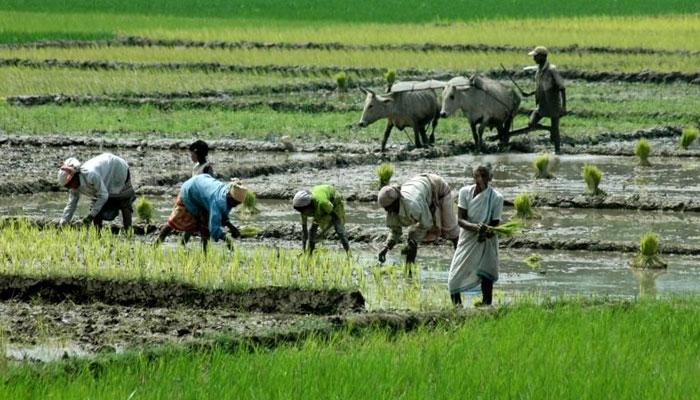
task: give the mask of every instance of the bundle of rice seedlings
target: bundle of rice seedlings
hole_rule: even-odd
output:
[[[536,179],[549,179],[553,178],[553,174],[551,172],[549,166],[550,166],[551,158],[547,152],[543,154],[539,155],[533,160],[533,165],[536,171]]]
[[[347,91],[348,83],[348,78],[346,73],[341,71],[342,72],[337,73],[334,77],[336,81],[338,91],[343,92]]]
[[[251,214],[257,214],[261,212],[256,206],[256,196],[254,192],[250,190],[248,190],[245,195],[243,203],[241,207],[240,212]]]
[[[686,149],[698,138],[699,132],[697,128],[684,128],[680,140],[680,148]]]
[[[603,174],[601,170],[594,165],[590,164],[584,164],[582,171],[582,176],[587,186],[588,193],[592,195],[605,195],[605,192],[598,187],[602,179]]]
[[[258,234],[262,232],[262,229],[256,226],[250,225],[249,226],[241,227],[239,230],[241,237],[246,238],[254,237],[258,235]]]
[[[382,163],[377,167],[376,172],[379,179],[379,189],[389,184],[390,180],[394,173],[394,168],[393,164],[389,163]]]
[[[153,205],[148,199],[142,196],[136,200],[135,205],[135,209],[138,219],[142,222],[148,224],[154,219],[155,210]]]
[[[516,210],[516,217],[522,219],[530,219],[535,217],[535,213],[532,207],[531,197],[529,193],[521,193],[515,196],[514,202],[514,206]]]
[[[387,86],[387,92],[389,92],[396,79],[396,71],[392,69],[388,69],[384,74],[384,76]]]
[[[641,138],[637,143],[635,147],[635,155],[639,156],[640,161],[640,165],[645,166],[649,166],[651,165],[648,160],[651,150],[651,146],[649,142],[645,139]]]
[[[533,253],[527,257],[523,260],[528,267],[534,271],[539,272],[542,270],[542,266],[541,261],[542,261],[542,257],[538,254]]]
[[[652,232],[647,232],[640,237],[640,246],[639,251],[632,262],[632,266],[636,268],[653,269],[666,269],[668,265],[659,258],[659,236]]]
[[[523,221],[516,219],[510,221],[492,228],[493,232],[497,234],[502,237],[511,237],[519,233],[523,226]]]

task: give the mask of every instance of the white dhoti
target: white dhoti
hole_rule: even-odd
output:
[[[482,279],[488,279],[494,282],[498,280],[498,239],[497,235],[479,242],[477,232],[461,229],[458,244],[449,270],[448,286],[450,294],[454,294],[471,289],[479,285]],[[465,209],[468,213],[468,222],[488,224],[493,220],[500,220],[503,206],[503,198],[501,194],[490,187],[474,197],[474,192],[477,186],[473,185],[468,187],[463,187],[459,192],[459,199],[458,204],[461,209]]]

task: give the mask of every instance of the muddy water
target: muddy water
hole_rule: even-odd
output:
[[[472,183],[471,168],[480,163],[490,163],[495,167],[493,185],[509,198],[520,192],[547,193],[570,195],[584,194],[586,189],[580,173],[585,163],[595,164],[604,174],[600,187],[609,194],[626,195],[637,193],[645,195],[657,193],[661,196],[677,198],[696,198],[700,193],[700,162],[694,158],[651,158],[652,167],[638,167],[635,157],[580,155],[563,155],[559,157],[559,168],[554,172],[555,179],[535,180],[532,164],[536,154],[495,154],[491,155],[464,155],[430,160],[395,163],[396,172],[392,182],[399,183],[419,173],[434,172],[444,177],[454,189]],[[376,192],[375,165],[318,171],[309,170],[283,175],[262,176],[247,180],[251,186],[279,192],[283,192],[291,187],[295,190],[311,186],[322,182],[333,184],[345,194],[360,194]]]

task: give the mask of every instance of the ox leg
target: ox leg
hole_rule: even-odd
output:
[[[479,141],[478,146],[479,151],[482,152],[483,150],[483,134],[485,129],[485,125],[484,123],[480,123],[478,127],[478,137]]]
[[[422,142],[423,147],[429,147],[430,143],[427,134],[427,125],[421,127],[420,131]]]
[[[416,148],[420,148],[422,147],[421,134],[421,127],[419,126],[415,126],[413,127],[414,135],[414,140],[415,146]]]
[[[385,150],[386,144],[389,138],[393,125],[391,122],[387,122],[383,138],[381,145],[381,152],[385,152]]]
[[[479,137],[477,133],[477,128],[476,123],[474,123],[470,122],[470,128],[472,132],[473,137],[475,146],[477,151],[478,153],[481,149],[479,141]]]
[[[430,139],[429,143],[432,145],[435,143],[435,131],[437,124],[438,126],[439,118],[439,114],[435,116],[435,117],[432,121],[432,123]]]

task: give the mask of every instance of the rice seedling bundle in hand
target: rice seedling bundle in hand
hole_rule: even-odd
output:
[[[376,172],[379,179],[379,189],[389,184],[390,180],[394,173],[394,168],[393,164],[389,163],[382,163],[377,167]]]
[[[519,233],[523,226],[523,221],[515,219],[500,225],[491,228],[492,231],[502,237],[511,237]]]
[[[584,164],[582,171],[582,176],[587,186],[588,193],[592,195],[605,195],[605,192],[598,187],[602,179],[603,174],[597,166],[590,164]]]
[[[135,209],[138,219],[142,222],[149,224],[154,218],[155,210],[153,205],[148,199],[142,196],[136,200],[135,205]]]
[[[680,148],[686,149],[697,139],[699,132],[697,128],[684,128],[680,140]]]
[[[651,269],[665,269],[668,265],[659,258],[659,236],[652,232],[647,232],[640,237],[640,246],[638,254],[635,257],[632,262],[632,266],[636,268]]]
[[[533,160],[533,166],[536,171],[536,179],[550,179],[554,177],[550,170],[550,164],[552,160],[550,155],[547,153],[539,155]]]
[[[649,166],[651,165],[648,160],[651,150],[651,146],[649,142],[645,139],[641,138],[637,143],[635,147],[635,155],[639,156],[640,165],[645,166]]]
[[[516,210],[516,217],[522,219],[529,219],[535,217],[535,213],[532,207],[532,203],[531,198],[529,193],[521,193],[515,196],[514,202],[514,206]]]

